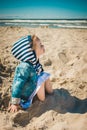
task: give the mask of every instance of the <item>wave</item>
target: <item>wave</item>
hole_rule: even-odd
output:
[[[87,20],[0,20],[0,26],[19,26],[34,27],[42,27],[57,28],[87,28]]]
[[[28,23],[32,22],[35,23],[33,22],[38,23],[46,23],[44,22],[48,23],[46,22],[51,23],[87,23],[87,20],[0,20],[0,22],[14,22],[12,23],[19,22],[19,23],[24,22],[25,23],[30,22]]]
[[[60,27],[63,28],[85,28],[86,30],[87,26],[81,26],[69,25],[60,25],[62,24],[54,25],[56,24],[52,25],[55,27],[56,26],[60,28]]]

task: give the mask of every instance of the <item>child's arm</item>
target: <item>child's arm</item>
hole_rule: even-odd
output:
[[[29,68],[28,70],[27,65],[25,68],[21,67],[18,67],[17,65],[15,72],[15,74],[13,83],[12,88],[12,92],[11,97],[12,95],[11,100],[11,102],[8,110],[13,111],[14,112],[18,110],[19,102],[20,104],[21,93],[25,83],[26,83],[27,78],[29,78],[30,73],[29,72]]]
[[[20,104],[20,98],[11,97],[11,100],[9,104],[8,111],[13,112],[17,112],[20,107],[19,102]]]

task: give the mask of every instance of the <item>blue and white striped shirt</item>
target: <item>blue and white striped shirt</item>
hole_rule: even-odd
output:
[[[15,43],[14,43],[11,51],[15,58],[19,60],[19,61],[28,62],[28,61],[32,63],[33,66],[37,73],[44,71],[43,70],[42,66],[39,62],[39,60],[37,60],[36,55],[34,50],[32,50],[31,40],[32,41],[30,34],[29,36],[24,37],[20,39]]]

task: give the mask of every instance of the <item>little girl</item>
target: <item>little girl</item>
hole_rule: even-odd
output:
[[[31,106],[32,102],[33,99],[36,94],[40,101],[44,101],[45,99],[45,89],[48,93],[52,93],[53,92],[49,77],[50,77],[50,74],[45,72],[44,71],[42,67],[42,66],[39,61],[39,57],[45,52],[44,46],[42,45],[40,40],[37,36],[33,35],[34,36],[28,36],[21,39],[13,45],[12,52],[15,57],[22,62],[16,67],[15,74],[12,86],[11,102],[9,107],[8,110],[12,112],[17,112],[20,106],[24,109],[26,109]]]

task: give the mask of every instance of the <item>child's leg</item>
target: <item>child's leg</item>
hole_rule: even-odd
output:
[[[37,97],[38,97],[40,101],[44,101],[45,99],[45,91],[44,82],[40,88],[37,93]]]
[[[49,94],[53,93],[52,85],[51,84],[50,79],[47,79],[45,82],[45,86],[46,92],[50,93]]]
[[[50,79],[47,79],[45,82],[45,84],[44,82],[37,93],[37,97],[38,97],[40,101],[44,101],[45,99],[45,89],[49,94],[53,93],[52,85],[51,84]]]

